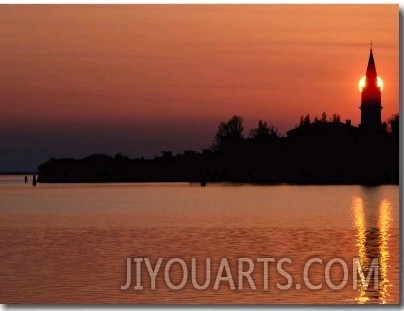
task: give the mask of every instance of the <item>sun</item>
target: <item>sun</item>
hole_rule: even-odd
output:
[[[366,76],[363,76],[360,80],[358,84],[358,89],[359,87],[360,92],[362,92],[362,90],[366,85]],[[382,91],[384,86],[383,80],[378,76],[377,79],[377,85],[380,89],[380,91]]]
[[[379,77],[377,77],[377,84],[380,89],[380,91],[382,91],[384,86],[383,80]]]

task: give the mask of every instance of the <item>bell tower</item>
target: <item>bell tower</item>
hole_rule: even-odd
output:
[[[381,79],[377,75],[373,54],[372,49],[372,43],[371,43],[369,59],[365,77],[363,77],[360,83],[361,95],[361,123],[359,126],[362,130],[367,131],[381,131],[383,128],[381,120],[381,112],[382,108],[381,103],[381,93],[383,85]]]

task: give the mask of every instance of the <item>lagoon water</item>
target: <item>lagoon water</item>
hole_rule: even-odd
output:
[[[283,185],[272,186],[209,184],[205,187],[186,183],[164,184],[40,184],[36,187],[24,184],[22,176],[0,176],[0,303],[150,303],[157,304],[172,303],[213,304],[318,303],[326,304],[399,303],[399,187],[391,185],[372,187],[354,186],[305,186]],[[205,258],[211,258],[211,280],[207,290],[197,290],[192,285],[190,268],[186,285],[180,290],[171,290],[164,279],[164,265],[171,258],[181,258],[191,269],[191,258],[197,258],[197,277],[199,285],[205,283]],[[150,278],[143,264],[141,280],[144,290],[133,290],[136,281],[135,264],[132,265],[132,283],[128,290],[120,290],[126,282],[126,258],[149,258],[154,266],[158,258],[165,258],[157,276],[156,290],[151,290]],[[365,268],[376,257],[378,261],[377,289],[371,281],[367,290],[361,283],[353,288],[353,258],[358,258]],[[238,258],[251,258],[255,264],[252,277],[257,289],[253,291],[245,278],[242,290],[238,289]],[[222,281],[217,291],[213,289],[221,258],[227,258],[236,289],[232,290],[228,282]],[[337,262],[333,264],[327,279],[325,272],[327,263],[335,257],[345,261],[349,272],[346,284],[340,290],[331,289],[327,281],[337,285],[344,281],[343,266]],[[276,269],[276,264],[281,258],[289,258],[291,263],[284,262],[282,267],[291,276],[293,284],[288,290],[278,289],[277,284],[285,285],[289,281]],[[269,264],[268,289],[264,289],[263,266],[256,258],[272,257],[276,262]],[[171,265],[170,276],[172,284],[179,284],[183,276],[179,263]],[[303,273],[305,264],[312,258],[320,258],[322,263],[313,263],[305,280]],[[314,285],[323,284],[320,290],[311,290],[307,284],[307,280]]]

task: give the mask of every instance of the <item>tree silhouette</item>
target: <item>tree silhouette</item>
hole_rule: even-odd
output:
[[[188,150],[181,154],[174,155],[171,151],[162,151],[162,155],[151,159],[140,158],[131,159],[121,153],[111,156],[96,154],[80,159],[51,159],[39,166],[39,182],[198,182],[203,184],[207,182],[289,183],[306,184],[329,183],[344,184],[356,183],[360,184],[399,183],[399,115],[394,115],[386,122],[389,132],[385,131],[374,133],[339,122],[339,115],[335,114],[327,118],[324,112],[321,119],[317,118],[311,124],[309,115],[302,115],[302,125],[294,130],[289,131],[286,137],[277,139],[278,135],[276,126],[270,126],[262,120],[258,121],[258,126],[249,132],[249,139],[245,140],[243,136],[243,119],[239,116],[233,116],[229,121],[220,123],[212,147],[199,152]]]
[[[265,140],[274,139],[278,137],[278,128],[273,125],[269,127],[266,122],[265,122],[261,120],[258,123],[258,127],[254,129],[250,130],[249,136],[251,139],[258,140]]]
[[[311,121],[310,116],[308,113],[304,118],[304,125],[310,125]]]
[[[338,114],[333,114],[332,118],[332,122],[340,122],[340,115]]]
[[[321,121],[323,122],[327,122],[327,117],[326,112],[323,112],[321,117]]]
[[[244,139],[243,134],[244,127],[243,126],[243,118],[239,116],[235,115],[227,122],[221,122],[218,127],[218,130],[214,138],[214,142],[211,148],[215,151],[221,151],[225,145],[231,142],[236,142]]]
[[[388,121],[390,128],[390,129],[392,136],[398,138],[399,134],[399,115],[397,114],[398,115],[393,115]]]
[[[301,115],[299,122],[299,126],[298,127],[310,125],[311,121],[310,115],[308,114],[305,116]]]
[[[304,117],[302,114],[299,121],[299,127],[304,125]]]
[[[120,152],[119,152],[115,154],[114,159],[117,160],[122,161],[126,161],[130,159],[127,155],[125,155]]]

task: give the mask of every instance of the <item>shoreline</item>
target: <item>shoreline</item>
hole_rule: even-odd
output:
[[[214,181],[210,182],[206,181],[206,186],[211,185],[219,185],[240,186],[244,186],[248,185],[253,186],[282,186],[286,185],[291,186],[336,186],[360,186],[371,187],[391,185],[392,186],[398,186],[401,184],[398,182],[354,182],[350,181],[344,182],[327,181],[327,182],[322,181],[302,182],[248,182],[226,181]],[[202,187],[200,182],[194,181],[44,181],[42,182],[38,181],[38,184],[146,184],[144,185],[151,184],[182,184],[197,185]]]

